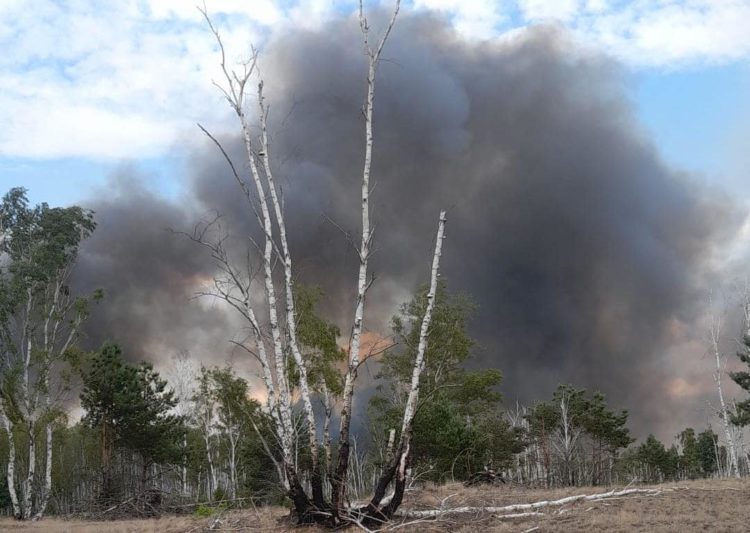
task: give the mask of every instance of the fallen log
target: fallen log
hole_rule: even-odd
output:
[[[660,494],[663,490],[653,489],[640,489],[634,488],[589,495],[575,495],[556,500],[550,500],[524,504],[515,504],[497,507],[481,507],[471,506],[448,509],[420,510],[400,510],[399,516],[410,518],[424,518],[441,516],[447,514],[472,513],[482,512],[502,515],[497,518],[506,518],[511,516],[507,513],[521,513],[525,511],[534,511],[548,507],[560,506],[581,501],[594,501],[623,496],[639,494],[653,496]]]

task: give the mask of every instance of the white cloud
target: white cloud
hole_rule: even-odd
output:
[[[219,129],[229,115],[211,81],[219,78],[216,45],[192,2],[153,0],[149,3],[128,1],[105,4],[90,0],[69,0],[63,3],[42,1],[31,11],[23,3],[5,4],[0,9],[0,45],[7,53],[0,55],[0,123],[0,156],[53,157],[74,156],[113,159],[155,156],[170,148],[183,131],[195,128],[195,122],[205,122]],[[220,0],[207,4],[222,22],[222,33],[231,60],[246,57],[252,41],[262,41],[261,34],[270,24],[278,24],[280,12],[270,0],[248,2]]]
[[[671,68],[687,65],[741,60],[750,56],[750,3],[746,0],[637,0],[626,2],[610,0],[518,0],[518,5],[525,22],[531,23],[550,20],[559,21],[571,29],[581,40],[607,52],[634,66],[663,67]]]
[[[581,0],[558,0],[554,1],[544,0],[519,0],[519,9],[526,20],[538,20],[555,19],[563,21],[569,20],[580,12],[583,7],[584,2]]]
[[[192,0],[120,0],[112,3],[93,0],[38,0],[31,5],[23,0],[1,0],[0,11],[0,103],[0,156],[51,157],[72,156],[112,159],[157,155],[168,150],[200,121],[216,128],[231,124],[228,112],[210,81],[219,78],[216,46]],[[404,11],[435,9],[450,19],[458,32],[470,39],[487,39],[520,33],[529,24],[553,20],[569,28],[583,42],[607,52],[636,67],[676,67],[714,62],[742,60],[750,56],[750,1],[744,0],[443,0],[413,0],[403,6]],[[208,8],[221,26],[230,59],[240,59],[248,53],[252,41],[259,45],[271,32],[282,31],[290,26],[317,27],[336,13],[351,13],[357,2],[326,0],[207,0]],[[393,6],[391,0],[380,1],[385,10]]]
[[[283,18],[283,13],[273,0],[211,0],[206,2],[208,10],[212,13],[220,13],[226,15],[239,15],[244,16],[262,24],[271,25],[279,22]],[[146,0],[149,15],[157,19],[174,18],[198,21],[202,20],[202,16],[196,6],[202,5],[202,2],[192,2],[184,0]]]
[[[449,15],[456,30],[467,38],[474,39],[486,39],[496,36],[501,23],[505,21],[505,15],[502,4],[496,0],[476,0],[472,1],[460,0],[414,0],[414,8],[419,9],[426,9],[440,12]]]

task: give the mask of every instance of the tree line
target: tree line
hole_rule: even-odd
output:
[[[151,516],[167,510],[190,511],[200,504],[277,504],[285,502],[283,455],[272,416],[248,381],[228,366],[196,367],[188,354],[177,354],[163,374],[110,341],[92,353],[80,349],[81,330],[92,306],[106,297],[99,291],[85,297],[72,294],[69,279],[81,242],[96,229],[92,214],[78,207],[29,206],[24,189],[11,189],[2,202],[3,268],[0,284],[3,348],[1,393],[4,438],[0,438],[0,464],[4,472],[0,508],[20,518],[41,517],[45,512]],[[545,487],[667,481],[732,475],[728,447],[711,428],[698,432],[688,427],[667,447],[652,436],[636,446],[627,426],[628,412],[610,409],[603,394],[561,384],[549,399],[526,406],[504,407],[498,389],[503,379],[499,369],[467,370],[476,347],[467,330],[474,307],[468,295],[452,293],[441,280],[430,299],[430,287],[422,286],[391,320],[391,332],[379,343],[375,393],[367,403],[367,423],[353,442],[346,491],[354,498],[364,497],[390,463],[411,389],[413,362],[418,353],[424,316],[431,307],[430,344],[423,349],[419,400],[414,407],[413,432],[406,483],[441,482],[503,482]],[[326,421],[319,445],[313,450],[305,437],[304,410],[297,401],[291,412],[295,430],[291,456],[302,486],[311,487],[314,457],[322,466],[324,491],[330,492],[336,448],[331,442],[332,400],[343,392],[344,380],[339,368],[346,363],[347,353],[340,345],[341,330],[321,317],[316,306],[323,293],[318,288],[296,284],[294,296],[298,312],[297,333],[309,383]],[[730,423],[738,427],[747,423],[747,401],[738,404]],[[293,387],[299,382],[299,369],[290,357],[284,371]],[[747,452],[739,439],[739,473],[747,474]],[[83,415],[73,423],[67,415],[77,396]],[[745,372],[730,374],[741,386],[749,383]],[[738,355],[747,364],[750,343]]]
[[[23,188],[12,189],[3,199],[0,224],[0,464],[5,474],[0,503],[18,519],[39,519],[46,513],[82,513],[100,517],[134,513],[140,516],[199,509],[204,504],[286,503],[298,523],[316,523],[332,527],[381,525],[396,513],[408,487],[425,481],[510,482],[550,486],[652,481],[702,475],[740,475],[748,469],[737,428],[750,422],[750,400],[729,409],[722,390],[722,356],[716,348],[716,378],[726,445],[722,448],[713,434],[682,432],[679,448],[667,449],[652,437],[635,449],[627,425],[628,412],[610,409],[603,394],[561,385],[549,400],[510,410],[502,407],[499,369],[467,370],[475,348],[466,328],[473,307],[468,297],[450,293],[439,272],[448,213],[439,211],[426,284],[398,311],[381,343],[367,343],[368,294],[375,281],[369,262],[375,246],[372,213],[375,86],[380,59],[401,7],[398,0],[379,37],[374,38],[361,1],[358,15],[365,61],[361,194],[350,201],[361,216],[358,235],[346,234],[357,259],[350,323],[342,330],[316,313],[320,290],[298,284],[288,239],[284,207],[268,127],[270,110],[257,66],[257,52],[235,68],[228,64],[221,36],[204,8],[203,15],[216,40],[223,80],[216,84],[236,117],[244,151],[240,164],[204,126],[199,127],[220,152],[257,226],[257,234],[241,236],[245,250],[234,247],[218,215],[181,234],[212,260],[215,270],[211,283],[197,294],[219,300],[241,320],[247,337],[234,344],[253,361],[259,380],[252,385],[230,367],[192,367],[189,358],[179,357],[163,376],[148,362],[132,363],[150,354],[124,354],[115,339],[91,353],[82,349],[81,337],[87,317],[105,296],[100,290],[87,295],[74,294],[70,281],[81,243],[96,229],[93,213],[79,207],[30,206]],[[355,398],[365,399],[358,375],[370,363],[377,369],[377,390],[367,402],[367,423],[354,428]],[[750,391],[750,373],[735,373],[731,379]],[[67,417],[78,402],[84,415],[74,422]],[[748,336],[741,360],[750,363]],[[750,302],[745,309],[750,336]],[[714,464],[706,452],[713,442]]]

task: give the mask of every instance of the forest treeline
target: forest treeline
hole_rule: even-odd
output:
[[[75,295],[69,281],[81,243],[96,229],[92,213],[78,207],[29,206],[24,189],[14,189],[4,196],[1,213],[2,257],[0,277],[0,338],[2,345],[0,468],[0,511],[23,518],[41,517],[43,513],[106,516],[158,514],[165,511],[194,512],[202,506],[280,504],[287,502],[279,439],[263,392],[229,366],[198,366],[186,353],[173,357],[158,373],[149,362],[135,362],[157,354],[124,353],[114,339],[94,351],[83,350],[83,326],[96,305],[106,305],[106,294]],[[513,483],[547,487],[666,481],[731,475],[733,466],[727,446],[711,428],[687,428],[665,445],[652,436],[636,444],[628,428],[628,411],[613,409],[601,393],[561,384],[550,398],[527,406],[504,406],[500,392],[503,377],[499,369],[467,370],[477,349],[467,330],[474,306],[467,295],[453,293],[440,281],[432,303],[428,287],[423,287],[392,317],[391,330],[370,350],[375,389],[356,429],[345,483],[351,501],[366,496],[392,458],[412,385],[413,363],[421,344],[423,317],[430,308],[430,344],[425,348],[418,403],[414,417],[407,486],[428,482]],[[299,395],[294,395],[292,457],[303,486],[310,486],[311,464],[320,463],[325,491],[331,490],[336,450],[330,427],[337,414],[331,401],[342,394],[347,353],[340,345],[341,331],[317,312],[321,290],[296,283],[297,336],[306,364],[306,375],[324,420],[318,447],[312,450],[306,437]],[[748,401],[737,404],[728,423],[733,428],[737,475],[748,474],[748,458],[740,428],[748,422]],[[301,373],[290,356],[283,371],[292,387],[298,387]],[[747,390],[750,377],[741,371],[730,376]],[[748,345],[738,356],[748,363]]]

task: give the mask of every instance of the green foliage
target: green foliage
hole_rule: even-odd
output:
[[[71,291],[70,278],[81,243],[96,229],[92,212],[78,207],[52,208],[45,204],[30,207],[24,188],[13,188],[3,197],[0,206],[0,349],[3,355],[3,368],[0,380],[0,401],[12,429],[11,439],[19,438],[29,443],[47,427],[60,431],[65,425],[64,413],[60,406],[61,400],[71,388],[72,368],[77,355],[76,343],[83,323],[89,316],[91,302],[100,300],[101,292],[97,291],[89,297],[77,296]],[[43,458],[37,455],[17,461],[19,478],[33,475],[34,468],[42,464]],[[34,479],[32,508],[24,508],[24,513],[36,512],[33,508],[44,500],[38,497],[39,485]]]
[[[605,396],[599,391],[593,393],[592,398],[586,402],[585,410],[582,419],[582,424],[585,431],[596,440],[604,444],[609,450],[614,451],[626,447],[631,444],[633,440],[626,425],[629,413],[625,410],[618,412],[607,409]]]
[[[694,428],[685,428],[677,437],[680,447],[680,451],[674,444],[668,449],[651,434],[641,445],[625,454],[620,466],[627,472],[634,474],[646,482],[661,482],[667,480],[690,479],[712,477],[719,469],[719,464],[726,461],[724,448],[718,445],[718,436],[709,428],[696,435]]]
[[[90,369],[83,374],[83,390],[80,397],[82,406],[87,412],[83,420],[88,426],[101,429],[105,436],[109,435],[114,446],[139,453],[147,463],[159,462],[168,463],[177,461],[181,454],[178,443],[182,440],[182,420],[169,412],[177,404],[173,392],[167,388],[167,382],[160,377],[150,364],[131,365],[123,360],[120,348],[114,344],[106,344],[92,359]]]
[[[65,208],[51,208],[46,204],[29,207],[25,188],[13,188],[3,198],[0,207],[0,253],[4,253],[4,259],[0,264],[0,347],[5,355],[0,395],[6,407],[9,418],[15,424],[22,423],[22,418],[18,403],[26,390],[21,387],[20,380],[28,356],[30,373],[34,378],[32,395],[38,399],[50,394],[50,376],[54,374],[56,385],[63,390],[69,387],[71,375],[64,367],[74,359],[75,345],[62,339],[75,340],[81,325],[88,317],[90,302],[101,300],[101,291],[97,291],[89,297],[76,297],[72,295],[68,282],[81,242],[95,230],[93,213],[76,206]],[[44,414],[49,420],[53,412],[48,410]],[[17,326],[21,321],[25,324],[22,328]]]
[[[207,505],[203,504],[199,504],[194,512],[194,516],[201,518],[207,518],[213,516],[226,510],[228,507],[226,503],[221,503],[221,504],[214,506]],[[223,500],[225,497],[225,495],[221,489],[216,489],[214,496],[214,500],[219,501]]]
[[[732,423],[742,426],[750,425],[750,398],[748,398],[737,404],[736,412],[732,416]],[[737,371],[735,372],[730,372],[731,379],[744,390],[750,394],[750,372],[746,371]],[[750,367],[750,336],[745,335],[743,339],[743,346],[741,350],[737,352],[738,359]]]
[[[718,443],[718,435],[709,428],[699,434],[697,439],[696,448],[698,461],[704,477],[709,477],[718,471],[717,454],[720,450]]]
[[[65,208],[50,208],[46,203],[30,208],[26,195],[26,190],[22,188],[13,188],[3,197],[0,209],[0,250],[6,254],[8,259],[0,269],[0,320],[5,348],[14,352],[19,350],[6,322],[30,301],[45,301],[54,282],[67,282],[66,275],[77,256],[80,243],[93,232],[96,226],[92,212],[76,206]],[[83,318],[87,317],[89,298],[76,298],[71,307],[72,315]],[[59,288],[66,297],[70,289],[65,285]],[[100,300],[101,291],[96,291],[91,299]]]
[[[606,480],[608,471],[611,475],[611,464],[617,457],[621,449],[626,448],[633,440],[626,425],[628,417],[627,411],[613,411],[608,408],[605,396],[599,392],[589,393],[584,389],[578,389],[570,385],[559,385],[550,401],[536,403],[525,416],[528,426],[528,438],[540,448],[544,457],[545,473],[549,482],[554,477],[561,482],[572,485],[580,482],[576,477],[578,470],[574,463],[586,460],[586,455],[590,456],[591,483],[598,484]],[[557,452],[560,460],[555,465],[551,459],[553,452]],[[563,429],[567,422],[567,433]]]
[[[685,428],[678,436],[682,450],[682,454],[680,458],[680,466],[685,476],[691,479],[698,477],[701,472],[701,460],[699,455],[697,439],[693,428]]]
[[[335,366],[346,359],[346,352],[338,345],[337,340],[340,335],[340,331],[338,327],[326,321],[317,314],[316,307],[323,293],[319,287],[302,285],[298,283],[294,285],[295,297],[295,308],[297,312],[297,337],[307,363],[309,383],[314,390],[320,391],[324,383],[330,393],[334,395],[340,394],[343,389],[343,377]],[[297,371],[293,358],[289,357],[291,382],[296,384],[298,380]]]
[[[638,448],[638,459],[649,468],[646,481],[653,482],[659,482],[668,479],[674,479],[679,465],[679,455],[675,447],[670,448],[670,450],[665,449],[663,444],[651,434],[647,438],[645,442]]]
[[[229,437],[236,439],[238,446],[236,451],[239,476],[241,485],[238,489],[238,495],[251,495],[256,498],[265,496],[275,498],[278,487],[278,481],[275,468],[262,445],[261,437],[273,446],[275,440],[269,415],[262,410],[260,404],[249,396],[248,384],[244,379],[236,375],[231,367],[220,368],[216,367],[212,368],[201,367],[197,389],[193,399],[195,410],[194,422],[200,427],[187,432],[187,459],[192,468],[206,470],[206,445],[203,433],[208,428],[215,428],[220,431],[214,437],[221,445],[217,450],[222,461],[228,462]],[[222,498],[213,493],[214,499],[221,499],[225,497],[223,489],[217,488],[222,491]]]
[[[217,403],[217,412],[220,428],[224,431],[238,431],[244,433],[248,433],[253,430],[249,420],[260,412],[260,403],[248,397],[248,385],[246,381],[236,375],[231,367],[212,369],[206,372],[211,383],[211,391]]]
[[[500,469],[509,463],[513,454],[522,450],[520,436],[501,416],[501,394],[495,390],[503,378],[497,369],[470,371],[464,368],[471,356],[474,343],[465,330],[474,306],[466,296],[448,294],[445,284],[441,283],[438,288],[425,357],[425,364],[420,383],[420,399],[415,418],[412,442],[412,462],[421,470],[431,469],[426,479],[467,478],[488,464]],[[378,378],[382,381],[370,403],[371,433],[382,442],[386,437],[390,428],[400,429],[423,317],[427,306],[427,287],[422,287],[411,301],[402,306],[401,313],[392,319],[393,337],[397,347],[384,353]]]
[[[76,206],[67,208],[51,208],[45,203],[32,208],[29,207],[25,188],[13,188],[4,196],[0,213],[0,225],[4,234],[3,251],[7,253],[10,260],[9,271],[12,275],[15,290],[22,290],[51,281],[60,270],[66,268],[77,255],[79,244],[95,230],[95,225],[92,212]]]
[[[595,392],[588,398],[586,389],[577,389],[570,385],[560,385],[553,394],[553,399],[548,402],[538,402],[526,417],[529,423],[529,430],[532,437],[539,438],[546,438],[559,429],[562,421],[561,403],[564,399],[567,404],[569,422],[572,428],[581,430],[594,441],[596,445],[610,452],[615,452],[619,449],[627,447],[633,440],[626,425],[629,414],[624,410],[617,412],[608,409],[605,396],[600,392]]]
[[[199,504],[194,513],[195,517],[204,518],[211,517],[216,511],[214,507],[208,506],[203,504]]]

